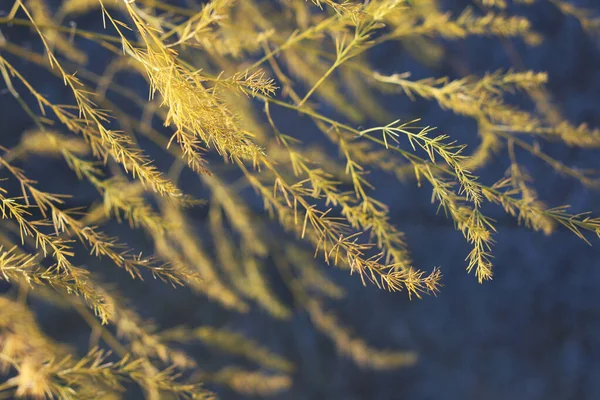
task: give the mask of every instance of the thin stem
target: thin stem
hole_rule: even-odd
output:
[[[68,27],[56,25],[37,24],[36,22],[37,27],[43,29],[52,29],[60,32],[69,33],[86,38],[87,39],[97,41],[102,40],[114,43],[122,43],[121,39],[114,36],[85,30],[80,28],[74,29],[72,27]],[[9,25],[13,24],[19,26],[35,27],[34,25],[30,20],[18,18],[2,17],[0,19],[0,25]],[[0,48],[4,46],[0,46]]]
[[[338,61],[336,61],[326,72],[313,86],[299,103],[298,102],[298,107],[301,107],[310,97],[319,86],[328,78],[339,65]]]
[[[122,358],[128,354],[128,351],[109,330],[100,323],[89,311],[89,310],[76,301],[72,301],[71,304],[74,309],[75,309],[91,328],[99,331],[102,338],[110,347],[112,349]]]

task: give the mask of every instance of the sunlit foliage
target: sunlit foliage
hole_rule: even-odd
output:
[[[586,241],[600,234],[600,218],[573,212],[565,205],[545,205],[517,157],[527,153],[592,190],[599,185],[594,171],[576,169],[540,151],[539,141],[552,141],[593,151],[600,146],[600,131],[565,120],[544,88],[548,76],[542,71],[490,71],[482,76],[412,78],[409,70],[384,75],[370,64],[371,50],[397,42],[428,64],[440,57],[439,41],[481,36],[494,40],[515,39],[533,47],[544,40],[525,17],[511,14],[511,4],[535,7],[536,0],[480,0],[458,14],[445,11],[436,0],[212,0],[185,7],[161,0],[63,0],[56,10],[43,0],[10,0],[0,21],[1,34],[16,26],[29,27],[40,52],[19,46],[0,34],[0,73],[8,98],[20,105],[32,121],[16,146],[0,151],[0,210],[3,218],[0,234],[0,276],[15,288],[0,297],[0,367],[6,379],[0,386],[3,397],[52,398],[121,398],[125,385],[137,384],[150,399],[214,397],[202,384],[223,385],[244,395],[281,394],[293,384],[294,363],[252,339],[218,326],[174,327],[164,330],[143,319],[113,285],[76,263],[82,246],[108,267],[121,268],[134,279],[154,277],[173,287],[185,286],[231,313],[247,313],[257,307],[277,319],[286,320],[303,311],[341,354],[363,368],[388,369],[415,364],[418,355],[368,343],[341,323],[328,303],[345,299],[346,291],[327,274],[328,266],[345,270],[360,282],[416,299],[442,291],[442,267],[414,265],[401,228],[392,224],[388,205],[380,202],[368,174],[373,170],[389,175],[390,184],[416,184],[431,192],[432,212],[445,214],[470,247],[464,266],[482,283],[493,278],[496,223],[486,214],[490,205],[499,207],[530,229],[550,234],[562,226]],[[447,112],[476,121],[479,146],[472,149],[424,120],[401,120],[379,103],[383,93],[434,102]],[[95,345],[84,356],[46,336],[28,305],[31,297],[74,308],[90,326]],[[71,193],[49,193],[29,177],[27,160],[37,156],[62,159],[77,178],[95,187],[96,200],[74,210],[67,206]],[[234,364],[210,372],[182,349],[194,341],[256,363],[255,371]],[[111,220],[144,232],[153,244],[153,254],[145,255],[103,230]],[[34,67],[50,71],[69,93],[69,101],[57,103],[27,77]],[[567,1],[549,0],[564,15],[576,19],[590,36],[599,33],[600,19]],[[99,43],[112,58],[104,72],[92,67],[80,41]],[[505,176],[483,181],[478,171],[504,154],[511,165]],[[138,141],[141,137],[161,147],[172,166],[163,170]],[[103,31],[90,31],[69,22],[85,14],[103,20]],[[147,94],[119,82],[117,74],[134,73],[146,81]],[[288,131],[282,127],[280,112],[296,117],[313,132]],[[278,297],[270,277],[278,273],[294,298],[293,305]],[[189,210],[207,207],[208,221],[203,232],[191,223]],[[259,198],[271,219],[261,219],[249,198]],[[184,192],[191,185],[201,186],[208,195],[200,199]],[[3,187],[6,181],[18,182],[22,191],[14,193]],[[528,99],[535,107],[521,108],[515,97]],[[123,110],[111,95],[119,96],[130,105]],[[198,179],[184,184],[183,172]]]

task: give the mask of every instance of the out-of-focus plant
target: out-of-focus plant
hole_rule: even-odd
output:
[[[418,298],[441,290],[441,269],[413,265],[402,232],[390,222],[389,207],[378,200],[368,172],[379,170],[398,180],[413,177],[471,246],[465,265],[482,282],[493,277],[494,221],[483,212],[489,203],[500,207],[530,229],[548,234],[563,226],[586,241],[589,233],[600,236],[600,220],[587,214],[572,214],[566,206],[547,206],[538,196],[531,179],[515,157],[527,153],[591,189],[599,185],[593,171],[578,170],[540,151],[540,140],[586,149],[600,148],[600,131],[565,121],[545,90],[546,73],[530,71],[494,71],[479,77],[411,79],[410,71],[381,75],[369,62],[371,50],[398,42],[425,63],[441,57],[440,40],[460,40],[472,36],[522,40],[531,47],[543,40],[525,17],[509,14],[509,3],[536,7],[537,0],[481,0],[459,14],[444,12],[436,0],[277,0],[213,0],[186,6],[159,0],[65,0],[55,9],[43,0],[14,0],[0,21],[0,73],[8,94],[1,99],[3,105],[13,98],[32,119],[18,146],[1,150],[0,165],[5,178],[20,183],[21,193],[10,193],[0,185],[1,234],[0,275],[17,289],[0,297],[0,366],[6,379],[0,386],[2,395],[37,398],[119,398],[127,382],[138,384],[149,398],[212,398],[201,382],[219,383],[243,394],[273,395],[291,387],[294,364],[254,341],[219,327],[175,327],[163,331],[141,318],[115,289],[73,261],[82,244],[104,263],[124,269],[135,279],[150,275],[174,286],[187,286],[233,313],[245,313],[257,306],[277,319],[289,319],[295,311],[273,291],[269,276],[278,272],[294,297],[294,306],[308,313],[316,328],[328,336],[339,351],[364,368],[387,369],[413,364],[417,357],[409,352],[383,350],[365,342],[341,324],[324,303],[345,298],[344,290],[328,277],[324,265],[348,270],[368,285]],[[382,95],[393,93],[435,102],[446,111],[476,121],[480,145],[473,149],[419,121],[400,121],[378,102]],[[55,343],[38,326],[26,299],[31,296],[73,307],[90,326],[99,346],[78,358],[67,345]],[[48,193],[27,175],[31,157],[61,157],[77,177],[95,187],[98,201],[73,210],[66,206],[70,193]],[[208,372],[179,345],[196,340],[255,362],[259,368],[251,371],[234,365]],[[155,255],[144,256],[101,229],[111,219],[145,232],[152,241]],[[70,94],[70,101],[58,103],[29,81],[31,67],[49,70]],[[564,14],[576,18],[590,35],[597,33],[600,19],[566,1],[550,0]],[[113,59],[101,74],[88,63],[90,55],[72,39],[99,43]],[[506,151],[511,166],[506,175],[488,183],[478,178],[478,171]],[[32,39],[42,44],[43,54],[13,44],[9,32],[16,26],[31,27]],[[142,137],[160,146],[172,161],[171,170],[160,170],[137,139]],[[201,200],[183,192],[181,173],[186,168],[193,172],[208,195]],[[136,74],[146,79],[150,98],[113,78],[120,73]],[[88,13],[104,20],[104,31],[89,31],[66,22]],[[186,216],[192,207],[208,207],[207,230],[201,234]],[[303,134],[283,128],[282,111],[314,129]],[[275,223],[261,219],[253,209],[251,188]],[[534,112],[515,105],[515,97],[533,99]]]

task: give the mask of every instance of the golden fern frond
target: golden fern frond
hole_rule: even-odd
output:
[[[373,369],[391,369],[414,364],[417,360],[416,354],[409,352],[403,352],[388,350],[380,350],[370,347],[367,343],[360,339],[355,337],[349,330],[339,324],[335,316],[331,313],[324,310],[321,304],[318,301],[314,300],[307,305],[307,310],[313,322],[317,328],[331,339],[339,352],[345,355],[354,361],[358,366]]]
[[[226,329],[221,329],[208,326],[203,326],[194,329],[190,329],[183,327],[179,327],[168,330],[161,333],[161,337],[166,341],[187,342],[194,340],[199,340],[210,346],[214,346],[234,355],[238,355],[255,362],[260,366],[278,371],[289,373],[293,371],[294,367],[291,362],[267,349],[255,341],[247,338],[242,335]]]
[[[260,371],[251,371],[234,366],[230,366],[211,373],[201,373],[197,374],[198,379],[201,379],[206,382],[212,382],[226,385],[236,392],[248,396],[270,396],[278,394],[289,389],[292,384],[291,377],[279,374],[280,375],[267,374]]]
[[[394,197],[382,202],[392,184],[415,184],[431,190],[432,211],[441,211],[468,244],[464,266],[482,282],[493,278],[497,222],[490,217],[493,206],[529,229],[547,234],[563,229],[586,241],[600,233],[600,219],[544,199],[520,157],[530,157],[590,190],[600,187],[599,173],[549,154],[543,142],[593,153],[600,147],[599,129],[567,120],[545,86],[549,75],[523,68],[472,74],[468,62],[452,65],[454,77],[412,78],[411,71],[389,71],[371,60],[388,56],[399,45],[417,62],[435,70],[443,63],[448,42],[472,38],[505,44],[515,64],[520,63],[510,44],[536,45],[543,39],[527,16],[513,13],[525,7],[538,7],[536,0],[474,0],[475,7],[450,8],[438,0],[299,0],[295,1],[219,0],[181,4],[160,0],[14,0],[0,19],[0,82],[32,127],[22,128],[9,149],[0,146],[0,215],[0,277],[12,287],[0,299],[0,372],[7,378],[0,385],[0,397],[117,399],[127,396],[129,385],[137,385],[148,399],[214,399],[198,382],[206,381],[247,396],[279,395],[293,387],[294,363],[258,341],[234,330],[188,321],[195,328],[166,326],[164,318],[154,320],[120,293],[130,294],[130,278],[119,288],[98,278],[82,256],[91,256],[103,267],[117,266],[136,278],[153,276],[222,307],[218,318],[249,318],[255,308],[287,325],[303,310],[337,350],[361,367],[380,370],[414,365],[416,353],[382,349],[359,337],[325,306],[324,299],[345,300],[351,293],[326,267],[336,267],[388,291],[405,291],[410,300],[439,292],[442,286],[441,268],[420,269],[412,259],[402,216],[395,215]],[[34,319],[41,301],[75,312],[89,325],[90,343],[80,354],[48,337]],[[452,127],[432,128],[433,118],[419,119],[392,108],[399,94],[475,122],[478,145],[466,148],[471,138],[454,135]],[[257,369],[226,365],[207,367],[189,351],[197,342],[256,365]],[[566,0],[550,0],[551,6],[578,22],[586,33],[596,33],[599,24],[594,13]],[[39,161],[57,163],[82,187],[58,190],[36,167]],[[30,76],[29,65],[52,75],[47,85],[63,83],[62,98]],[[29,28],[35,52],[15,40],[13,27]],[[90,18],[104,19],[104,30],[87,30]],[[493,177],[494,168],[507,153],[506,173]],[[140,235],[145,256],[127,245]]]

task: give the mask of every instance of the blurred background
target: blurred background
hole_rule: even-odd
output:
[[[549,237],[525,229],[497,208],[487,211],[497,222],[494,280],[481,285],[465,271],[465,259],[469,249],[463,238],[430,202],[430,191],[411,182],[389,184],[387,175],[372,174],[376,197],[391,206],[392,222],[405,233],[416,267],[442,266],[443,286],[440,294],[410,301],[404,293],[386,293],[371,286],[363,287],[358,279],[341,270],[329,272],[349,292],[346,300],[334,304],[340,319],[375,347],[413,350],[420,356],[416,366],[388,372],[363,370],[336,352],[330,341],[315,330],[305,312],[296,312],[289,323],[275,320],[257,308],[246,315],[232,314],[184,289],[177,289],[152,281],[132,281],[121,271],[103,266],[92,257],[78,260],[102,275],[104,280],[116,282],[142,316],[154,320],[159,327],[210,325],[229,328],[254,339],[297,364],[292,389],[272,398],[281,399],[408,399],[417,400],[440,399],[600,399],[600,241],[592,239],[591,247],[563,228]],[[369,56],[380,73],[412,72],[412,79],[443,76],[456,77],[509,68],[549,72],[548,89],[568,119],[576,124],[585,122],[595,127],[600,126],[600,38],[585,34],[575,19],[566,17],[545,0],[535,6],[518,10],[532,21],[534,29],[544,37],[544,43],[532,48],[519,41],[480,38],[451,42],[440,41],[444,55],[436,65],[423,65],[407,49],[411,44],[383,46]],[[600,215],[600,195],[554,173],[538,160],[523,156],[520,161],[534,178],[541,198],[550,206],[569,204],[577,211],[591,211]],[[432,102],[412,102],[402,95],[385,98],[388,111],[398,118],[419,118],[461,142],[475,144],[477,140],[475,124],[445,112]],[[40,182],[41,188],[60,193],[76,193],[67,205],[74,207],[87,204],[96,196],[92,188],[78,181],[61,160],[42,158],[28,162],[28,173]],[[43,328],[59,341],[75,343],[83,353],[88,346],[89,329],[76,314],[32,300]],[[4,87],[0,85],[0,144],[10,149],[32,123]],[[599,153],[545,143],[541,149],[571,165],[587,168],[600,168]],[[60,100],[64,90],[55,77],[12,57],[17,67],[48,95]],[[197,344],[188,349],[207,370],[238,360]],[[118,234],[134,247],[146,250],[150,244],[143,234],[114,223],[107,233]],[[28,29],[0,27],[5,36],[27,48],[42,49]],[[91,57],[88,67],[100,73],[108,61],[103,51],[84,41],[81,45]],[[482,179],[500,177],[509,166],[505,152],[482,171]],[[311,123],[291,121],[284,127],[290,135],[311,135]],[[90,30],[101,29],[102,20],[95,14],[77,18],[77,25]],[[194,224],[200,233],[206,220],[206,209],[200,208],[192,212]],[[197,179],[182,180],[187,192],[203,197]],[[149,146],[148,150],[162,168],[169,167],[162,152]],[[577,0],[575,4],[600,12],[600,3],[595,0]],[[233,392],[208,385],[224,399],[242,398]],[[446,1],[448,9],[463,10],[468,1]],[[274,285],[283,299],[289,301],[290,296],[274,277]],[[258,214],[267,219],[260,201],[249,199]],[[0,10],[6,12],[14,1],[0,0]],[[140,91],[145,92],[145,82],[139,78]]]

